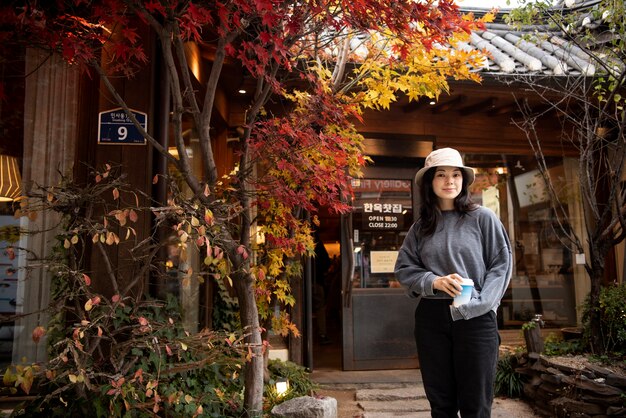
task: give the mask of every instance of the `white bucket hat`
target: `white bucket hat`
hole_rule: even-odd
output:
[[[463,169],[467,175],[468,181],[467,187],[475,181],[475,174],[473,168],[464,166],[462,157],[457,150],[450,148],[442,148],[437,150],[432,151],[426,158],[424,167],[417,172],[415,176],[415,181],[417,185],[421,187],[422,178],[425,172],[432,167],[445,166],[457,167]]]

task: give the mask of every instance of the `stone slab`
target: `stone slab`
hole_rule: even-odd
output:
[[[357,401],[385,401],[408,400],[426,399],[426,395],[423,386],[408,386],[404,387],[400,387],[388,389],[361,389],[356,391],[355,397]]]
[[[422,411],[430,411],[430,407],[429,402],[425,399],[420,399],[416,400],[408,400],[384,402],[376,401],[359,401],[358,404],[365,412],[384,412],[395,413],[399,412],[406,413],[410,413]]]
[[[430,411],[422,411],[420,412],[414,412],[410,414],[402,414],[383,412],[366,412],[361,416],[364,418],[431,418],[431,414]]]

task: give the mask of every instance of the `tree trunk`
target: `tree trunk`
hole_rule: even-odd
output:
[[[523,330],[523,331],[528,353],[542,353],[544,350],[544,343],[543,338],[541,333],[541,329],[539,324],[533,328]]]
[[[591,351],[595,354],[599,354],[604,353],[602,333],[602,321],[599,308],[600,294],[602,282],[604,276],[605,256],[591,246],[590,250],[591,264],[591,269],[589,272],[590,282],[589,305],[589,327]]]
[[[591,287],[589,295],[589,306],[591,307],[589,311],[589,320],[590,342],[592,353],[597,354],[603,353],[602,334],[602,321],[599,308],[599,303],[602,277],[602,273],[596,273],[594,270],[594,276],[590,277],[591,281]]]
[[[239,301],[241,320],[244,332],[248,334],[245,341],[249,348],[249,352],[250,357],[245,366],[244,375],[244,404],[246,417],[262,417],[263,393],[263,382],[264,360],[262,350],[262,344],[261,333],[259,323],[259,318],[252,277],[248,274],[243,273],[237,275],[234,279],[234,286],[236,290]]]

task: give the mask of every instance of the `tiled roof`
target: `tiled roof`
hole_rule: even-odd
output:
[[[502,23],[488,23],[485,31],[476,31],[471,34],[470,42],[462,47],[466,49],[487,50],[490,56],[478,71],[484,74],[518,75],[527,74],[557,76],[579,75],[592,76],[598,71],[594,63],[587,53],[573,43],[567,40],[563,33],[547,26],[526,26],[521,29]],[[598,20],[594,20],[591,14],[582,13],[578,23],[580,27],[592,29],[600,27],[602,22]],[[581,2],[572,0],[572,7],[589,6],[592,2]]]
[[[471,34],[470,44],[465,47],[487,51],[490,56],[479,71],[487,73],[514,74],[539,74],[556,76],[571,75],[579,75],[594,76],[596,69],[592,60],[584,51],[557,34],[546,32],[539,32],[535,34],[527,31],[521,32],[514,28],[501,24],[488,24],[486,31],[477,31]]]

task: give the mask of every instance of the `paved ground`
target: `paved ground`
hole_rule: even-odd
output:
[[[411,400],[377,401],[361,401],[357,400],[358,389],[334,389],[323,387],[315,393],[320,396],[329,396],[337,399],[338,409],[337,418],[421,418],[430,417],[427,401]],[[526,403],[520,400],[501,398],[495,398],[491,418],[527,418],[538,417]],[[377,391],[377,389],[366,389],[370,391]],[[414,389],[414,387],[408,387],[404,389]],[[388,391],[389,389],[381,389]]]
[[[329,396],[335,398],[338,404],[338,418],[415,418],[430,417],[429,406],[424,394],[419,369],[363,371],[341,371],[339,364],[329,367],[321,367],[313,370],[311,377],[321,388],[315,392],[320,396]],[[531,418],[538,417],[527,403],[518,399],[495,398],[492,410],[492,418]],[[518,330],[501,330],[502,342],[501,348],[503,352],[512,350],[524,344],[522,333]]]
[[[423,418],[430,417],[430,409],[424,393],[419,369],[407,370],[351,371],[323,370],[317,370],[312,373],[312,378],[320,387],[315,393],[319,396],[329,396],[337,399],[338,409],[338,418]],[[496,398],[493,405],[492,418],[529,418],[538,417],[529,405],[518,399]]]

